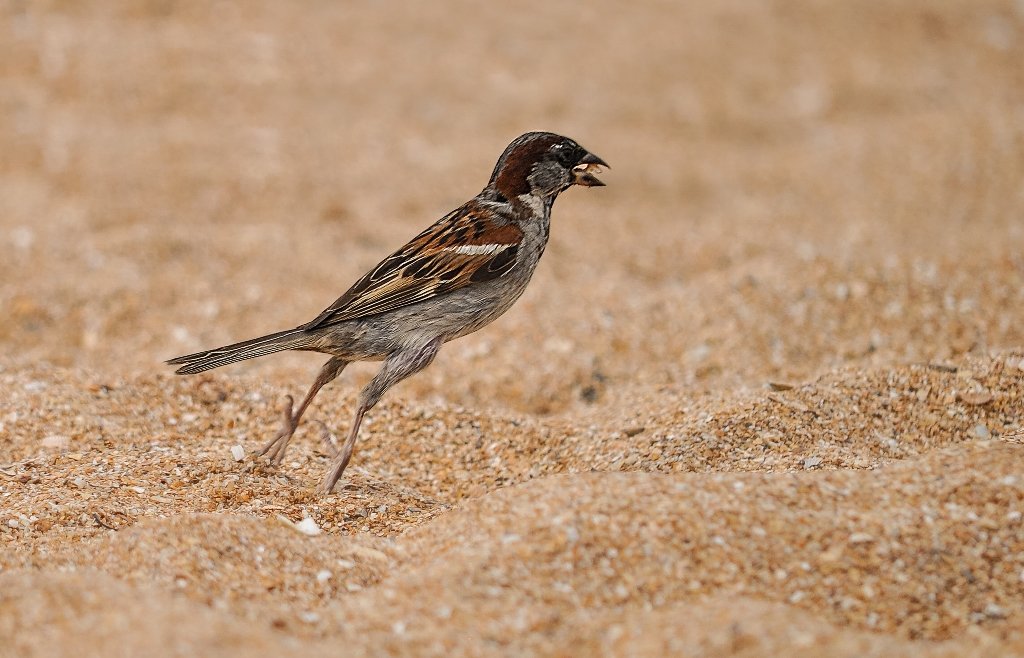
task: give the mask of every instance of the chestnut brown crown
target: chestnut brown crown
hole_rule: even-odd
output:
[[[610,167],[604,160],[584,148],[570,138],[547,132],[530,132],[519,137],[509,144],[496,163],[488,184],[503,198],[510,200],[526,194],[552,198],[573,185],[589,187],[605,185],[595,174],[600,172],[600,167]]]

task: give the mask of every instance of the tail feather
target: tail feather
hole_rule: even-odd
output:
[[[174,373],[181,375],[195,374],[236,362],[290,349],[300,349],[310,344],[313,335],[300,328],[296,328],[205,351],[170,359],[166,363],[172,365],[181,365]]]

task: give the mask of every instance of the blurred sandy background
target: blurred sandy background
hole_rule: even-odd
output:
[[[343,647],[356,654],[869,655],[1024,654],[1024,455],[1020,448],[1024,379],[1024,3],[980,0],[568,3],[151,2],[0,2],[0,635],[17,638],[10,655],[162,655],[323,654]],[[566,133],[611,163],[606,189],[569,191],[556,203],[551,244],[526,296],[494,326],[445,347],[432,368],[390,392],[363,433],[345,489],[324,500],[310,494],[325,461],[313,421],[299,429],[289,462],[277,470],[232,461],[230,446],[258,447],[276,429],[281,399],[305,391],[321,360],[315,355],[280,355],[189,379],[172,378],[162,359],[307,322],[383,256],[480,189],[504,145],[526,130]],[[360,365],[324,392],[308,416],[343,434],[358,387],[374,370]],[[325,532],[311,539],[287,524],[308,516]]]

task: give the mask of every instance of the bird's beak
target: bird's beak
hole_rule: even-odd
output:
[[[601,167],[611,168],[602,158],[591,153],[587,153],[572,170],[573,176],[573,184],[589,187],[602,186],[606,185],[594,175],[601,172]]]

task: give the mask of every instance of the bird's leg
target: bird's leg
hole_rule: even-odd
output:
[[[358,405],[352,427],[344,444],[335,456],[318,488],[318,493],[329,494],[344,472],[351,458],[362,420],[366,412],[376,405],[387,390],[394,385],[428,366],[434,358],[442,343],[442,337],[437,337],[425,345],[396,352],[389,356],[379,372],[364,388],[360,393]]]
[[[337,356],[330,359],[325,363],[301,404],[295,412],[292,411],[293,401],[292,396],[287,396],[287,400],[284,410],[284,421],[281,429],[273,439],[262,447],[257,456],[268,455],[272,463],[276,465],[282,462],[288,444],[304,412],[322,387],[328,384],[340,374],[349,363]]]

